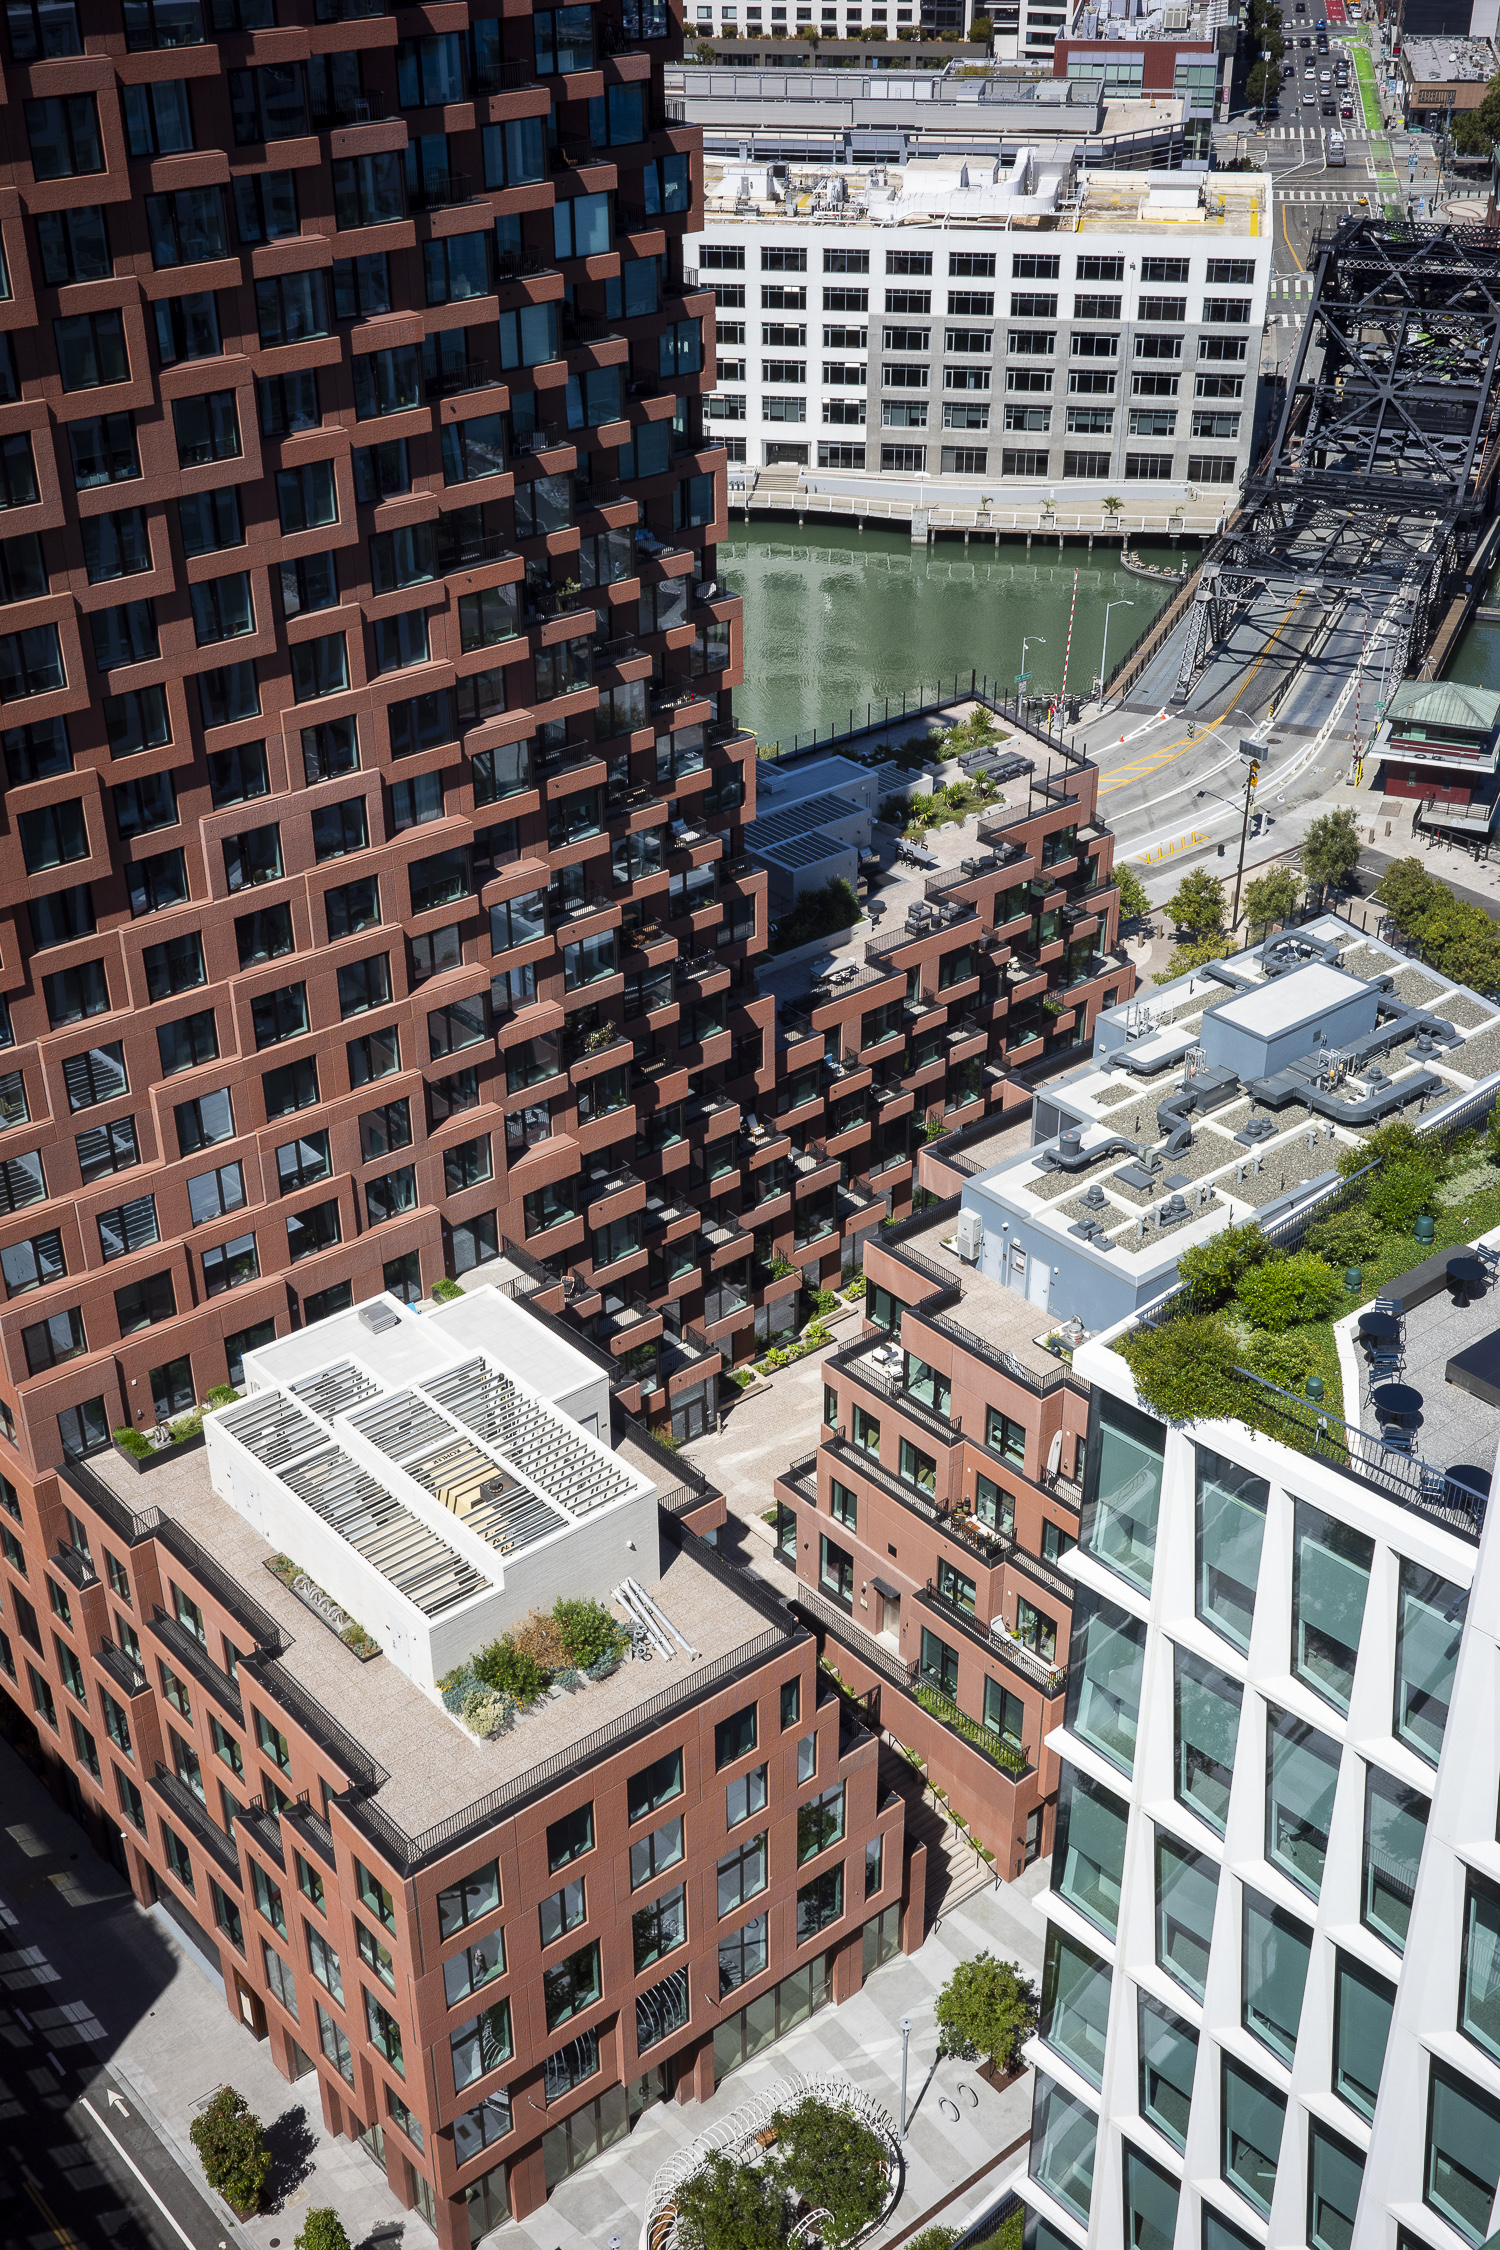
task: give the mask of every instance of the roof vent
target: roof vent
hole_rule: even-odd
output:
[[[359,1308],[358,1316],[361,1323],[370,1333],[381,1334],[397,1325],[400,1317],[391,1306],[382,1299],[377,1299]]]

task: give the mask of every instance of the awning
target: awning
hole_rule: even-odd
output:
[[[899,1601],[901,1597],[899,1590],[876,1576],[871,1580],[876,1590],[886,1599]]]

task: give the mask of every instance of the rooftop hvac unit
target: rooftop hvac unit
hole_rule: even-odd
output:
[[[958,1255],[971,1264],[978,1264],[983,1237],[983,1221],[980,1212],[965,1207],[959,1213],[956,1228],[956,1242]]]
[[[371,1333],[382,1333],[398,1324],[399,1316],[389,1304],[377,1299],[359,1309],[358,1316],[361,1324]]]
[[[1190,26],[1190,8],[1186,5],[1168,5],[1163,12],[1163,30],[1167,32],[1185,32]]]

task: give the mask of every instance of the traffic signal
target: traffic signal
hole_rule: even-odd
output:
[[[1252,792],[1258,787],[1259,773],[1259,760],[1251,760],[1248,769],[1248,787]]]

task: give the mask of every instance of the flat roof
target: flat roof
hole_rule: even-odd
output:
[[[975,1266],[959,1257],[952,1247],[954,1219],[951,1213],[920,1231],[904,1234],[892,1253],[908,1247],[951,1273],[952,1280],[962,1291],[962,1301],[951,1317],[991,1347],[1008,1352],[1024,1366],[1038,1373],[1055,1373],[1061,1365],[1054,1354],[1044,1349],[1037,1338],[1055,1329],[1060,1323],[1023,1296],[979,1272]],[[879,1234],[872,1238],[879,1247]]]
[[[390,1775],[374,1801],[409,1834],[417,1835],[632,1713],[684,1678],[751,1645],[768,1630],[767,1614],[697,1558],[694,1541],[661,1540],[661,1579],[650,1586],[653,1598],[699,1654],[692,1662],[680,1650],[670,1663],[659,1655],[650,1664],[628,1660],[608,1679],[550,1697],[495,1740],[479,1741],[384,1656],[363,1663],[266,1568],[275,1551],[212,1487],[204,1451],[162,1461],[144,1487],[132,1466],[109,1449],[89,1458],[88,1468],[134,1513],[148,1501],[190,1534],[273,1618],[289,1644],[277,1662]]]
[[[1213,1010],[1220,1021],[1259,1035],[1272,1036],[1289,1021],[1288,996],[1295,979],[1295,1013],[1300,1020],[1355,996],[1363,989],[1361,981],[1320,963],[1312,963],[1293,972],[1292,977],[1279,979],[1253,992],[1234,995]]]

